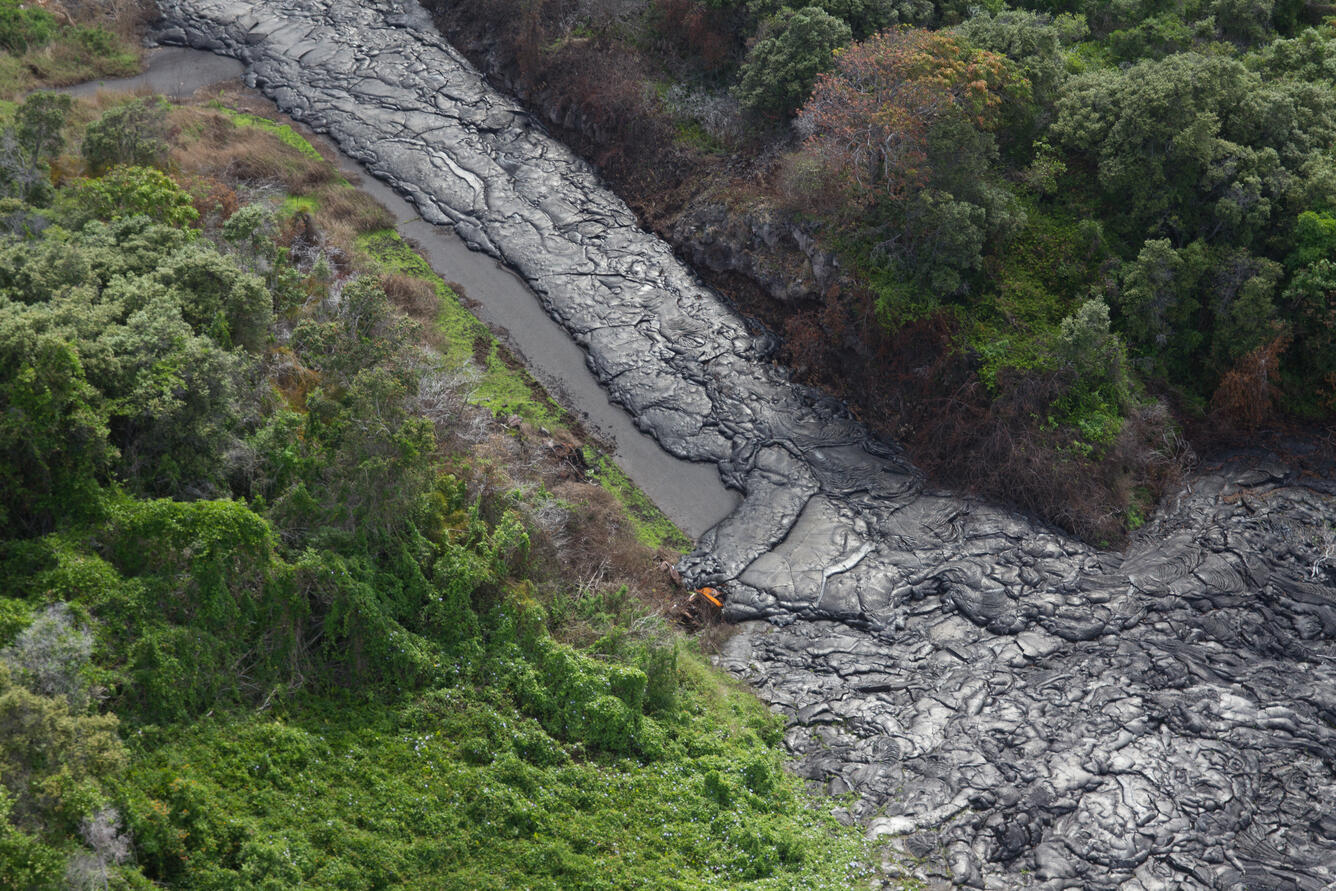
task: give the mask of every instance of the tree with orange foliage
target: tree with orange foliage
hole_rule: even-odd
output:
[[[1288,332],[1281,332],[1269,341],[1255,348],[1240,358],[1234,368],[1224,374],[1212,398],[1212,408],[1217,418],[1237,429],[1252,430],[1270,419],[1280,396],[1280,358],[1291,342]]]
[[[920,29],[887,30],[837,53],[835,70],[819,75],[813,94],[800,113],[800,121],[812,131],[807,148],[851,181],[856,196],[869,203],[880,198],[897,199],[928,182],[928,133],[935,123],[949,115],[960,115],[983,131],[996,127],[1005,97],[1025,98],[1030,86],[1011,61],[999,54],[973,48],[957,35]]]

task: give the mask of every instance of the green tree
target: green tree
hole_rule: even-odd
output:
[[[932,0],[820,0],[809,5],[819,8],[849,25],[855,38],[862,39],[875,32],[900,25],[928,25],[935,19],[937,10]],[[786,6],[779,0],[752,0],[747,5],[748,11],[762,21],[779,13]]]
[[[1119,411],[1125,410],[1131,402],[1131,381],[1128,374],[1126,351],[1121,338],[1111,330],[1109,307],[1104,301],[1096,298],[1084,302],[1073,315],[1066,318],[1060,323],[1057,350],[1059,361],[1075,373],[1075,387],[1088,390],[1106,389]]]
[[[1273,340],[1283,329],[1274,300],[1283,272],[1281,265],[1265,258],[1254,257],[1245,250],[1217,253],[1209,279],[1211,344],[1210,365],[1217,374],[1225,373],[1244,355]]]
[[[1290,373],[1287,390],[1288,400],[1292,407],[1309,416],[1320,416],[1336,410],[1336,260],[1319,259],[1297,271],[1282,294],[1281,301],[1285,317],[1293,327],[1295,345],[1286,354],[1286,366]]]
[[[950,193],[935,189],[923,189],[906,203],[905,219],[912,239],[906,250],[916,272],[925,277],[930,287],[937,294],[950,295],[961,291],[965,284],[965,276],[980,267],[987,230],[987,214],[984,208],[972,203],[958,200]]]
[[[82,150],[84,157],[94,172],[101,172],[118,165],[137,166],[154,166],[160,164],[166,155],[166,122],[170,105],[160,96],[137,98],[105,112],[99,120],[89,125],[85,132]]]
[[[227,470],[223,456],[240,443],[245,415],[251,410],[248,395],[257,363],[244,353],[224,351],[214,339],[196,334],[183,318],[180,303],[169,296],[158,296],[128,318],[125,323],[101,340],[117,359],[116,374],[109,389],[117,398],[110,422],[112,440],[121,451],[120,472],[135,491],[161,496],[185,490],[205,494],[222,486]]]
[[[1271,40],[1275,36],[1277,13],[1285,15],[1284,9],[1278,10],[1274,0],[1210,0],[1202,7],[1203,18],[1214,25],[1213,36],[1243,47],[1257,45]]]
[[[4,789],[0,787],[0,886],[17,891],[42,891],[59,886],[63,875],[65,857],[60,848],[43,843],[41,838],[14,825],[9,819],[14,807],[14,798]]]
[[[787,115],[792,113],[807,97],[819,73],[834,67],[835,51],[853,40],[850,26],[819,7],[809,6],[796,11],[785,7],[763,27],[761,36],[749,52],[741,70],[741,77],[735,93],[744,106],[762,113]]]
[[[1006,56],[1018,66],[1020,72],[1030,83],[1034,100],[1039,107],[1046,108],[1054,101],[1058,88],[1068,75],[1064,47],[1075,44],[1089,36],[1084,20],[1070,14],[1054,17],[1046,14],[1017,9],[1006,9],[994,14],[985,13],[973,16],[956,29],[972,46]]]
[[[50,199],[52,191],[49,175],[49,160],[60,152],[64,142],[62,133],[73,99],[67,95],[38,92],[27,98],[16,110],[14,124],[0,133],[0,196],[17,197],[30,204],[44,206]]]
[[[98,511],[101,501],[99,480],[116,453],[109,445],[105,405],[86,379],[77,349],[57,334],[42,330],[41,314],[0,300],[0,530],[7,536],[29,535],[53,529],[62,517],[89,518]]]
[[[314,316],[298,323],[293,332],[292,343],[307,365],[336,381],[348,382],[363,369],[384,365],[389,366],[401,354],[412,327],[395,313],[383,288],[372,276],[361,276],[341,286],[336,299],[321,307]]]
[[[1292,248],[1286,260],[1286,265],[1293,269],[1311,266],[1319,261],[1336,259],[1336,216],[1326,212],[1305,211],[1298,216],[1292,241]]]
[[[1234,59],[1215,55],[1181,54],[1120,69],[1100,70],[1071,79],[1064,86],[1051,136],[1054,143],[1094,164],[1104,199],[1118,211],[1111,222],[1127,238],[1168,237],[1180,246],[1197,238],[1247,245],[1260,236],[1274,236],[1274,221],[1287,219],[1286,205],[1323,199],[1322,189],[1331,187],[1329,148],[1336,140],[1336,91],[1286,79],[1267,80]]]
[[[1128,28],[1115,31],[1106,38],[1114,58],[1125,63],[1147,58],[1159,58],[1183,51],[1192,45],[1194,36],[1193,32],[1176,12],[1168,12],[1147,18]]]
[[[1301,83],[1336,82],[1336,43],[1327,29],[1307,28],[1292,38],[1275,40],[1244,57],[1245,64],[1251,69],[1273,78],[1287,76]]]
[[[1117,305],[1124,330],[1145,366],[1161,373],[1169,370],[1187,375],[1191,370],[1191,360],[1206,339],[1206,335],[1195,322],[1200,307],[1199,287],[1209,268],[1209,254],[1203,242],[1195,242],[1187,248],[1177,251],[1167,239],[1146,241],[1135,260],[1124,267],[1117,296]]]
[[[20,105],[15,114],[16,135],[20,146],[34,161],[46,161],[58,154],[64,147],[63,131],[73,104],[71,95],[47,92],[39,92],[31,95]]]
[[[308,397],[304,440],[321,457],[311,465],[316,475],[282,497],[280,514],[286,526],[308,525],[318,517],[318,525],[337,528],[376,540],[392,538],[408,524],[435,477],[430,461],[435,449],[434,431],[429,421],[408,415],[406,400],[411,390],[400,374],[374,366],[357,373],[343,390],[317,390]]]
[[[77,713],[63,697],[44,697],[14,682],[8,667],[0,664],[0,782],[10,801],[9,823],[29,833],[73,834],[81,818],[106,801],[102,782],[113,777],[128,760],[117,733],[118,721],[114,715],[92,715]]]
[[[90,220],[112,221],[126,217],[142,215],[154,221],[176,227],[189,225],[198,219],[198,212],[194,207],[188,194],[163,172],[152,167],[136,166],[117,166],[98,178],[76,180],[63,191],[59,205],[65,221],[73,228],[79,228]]]
[[[253,352],[258,351],[269,338],[273,317],[272,298],[262,281],[257,276],[239,269],[234,259],[222,255],[210,245],[196,243],[165,259],[151,278],[179,296],[181,316],[199,333],[208,333],[223,347],[241,346]]]

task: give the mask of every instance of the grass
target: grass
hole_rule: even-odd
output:
[[[677,118],[674,123],[677,141],[681,144],[708,153],[720,156],[726,156],[730,150],[726,145],[706,130],[704,126],[696,119],[687,119]]]
[[[314,146],[289,125],[280,123],[267,118],[231,108],[217,101],[209,105],[234,122],[237,126],[253,128],[275,135],[281,142],[313,160],[322,162],[326,160]]]
[[[665,547],[677,550],[688,550],[692,543],[625,474],[608,456],[587,445],[584,449],[584,457],[590,469],[589,475],[612,494],[623,505],[632,521],[637,539],[649,548]]]
[[[8,53],[0,54],[0,97],[13,100],[34,89],[66,86],[92,80],[131,76],[142,71],[142,60],[138,47],[128,39],[99,28],[76,26],[61,26],[48,44],[31,48],[19,55]]]
[[[487,409],[498,417],[516,416],[536,426],[570,426],[571,420],[567,412],[544,393],[530,375],[506,356],[503,348],[487,327],[468,311],[458,295],[394,229],[387,228],[361,236],[357,245],[386,272],[406,275],[428,282],[434,289],[441,303],[435,326],[441,335],[441,350],[447,368],[461,369],[476,361],[481,368],[481,377],[469,397],[469,402]]]
[[[173,110],[171,122],[183,135],[172,147],[172,160],[179,169],[209,174],[218,178],[255,184],[272,183],[280,186],[286,195],[307,196],[324,185],[340,183],[342,179],[329,163],[308,145],[312,152],[304,151],[288,142],[275,124],[265,127],[251,122],[259,118],[228,114],[216,107],[179,107]]]
[[[314,198],[307,196],[294,196],[290,195],[285,198],[280,206],[280,214],[285,217],[290,217],[302,212],[313,214],[318,210],[318,203]]]

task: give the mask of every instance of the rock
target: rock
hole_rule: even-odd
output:
[[[702,199],[695,201],[676,218],[668,235],[694,265],[711,271],[736,273],[751,279],[773,298],[781,302],[794,302],[817,297],[838,278],[839,266],[833,255],[819,249],[812,235],[765,204],[738,211],[721,201]]]

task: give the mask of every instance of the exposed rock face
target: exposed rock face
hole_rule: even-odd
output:
[[[786,303],[818,297],[839,278],[839,264],[832,254],[819,248],[811,234],[773,209],[763,205],[737,212],[723,201],[695,201],[676,218],[668,235],[696,268],[742,275],[754,282],[773,299]]]
[[[618,401],[674,455],[717,463],[724,479],[747,495],[736,513],[708,533],[681,567],[689,580],[725,588],[730,618],[748,621],[724,661],[794,718],[789,741],[807,775],[865,794],[856,809],[874,834],[898,835],[913,853],[943,855],[957,882],[986,887],[1327,887],[1336,882],[1336,584],[1333,499],[1277,466],[1202,475],[1125,556],[1099,552],[1002,511],[924,489],[893,447],[875,441],[836,404],[793,384],[765,359],[768,349],[602,186],[592,171],[484,82],[433,30],[412,0],[287,0],[258,4],[212,0],[164,0],[164,39],[232,54],[247,63],[248,79],[412,198],[427,219],[452,225],[475,246],[506,261],[529,281],[554,318],[588,351],[590,365]]]

